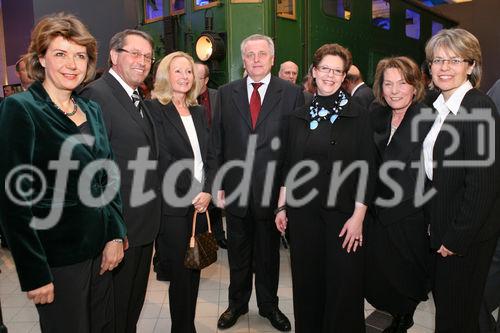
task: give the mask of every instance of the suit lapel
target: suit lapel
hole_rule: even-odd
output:
[[[152,143],[152,149],[154,150],[152,153],[156,160],[158,157],[159,153],[158,146],[159,148],[158,135],[154,121],[152,117],[148,108],[145,103],[141,103],[145,117],[147,120],[149,122],[153,137],[152,139],[148,137]],[[146,131],[146,135],[148,135],[148,131]]]
[[[388,146],[386,147],[385,152],[383,159],[386,160],[399,160],[403,161],[407,160],[414,150],[421,148],[421,141],[425,138],[419,137],[419,141],[413,142],[411,140],[412,123],[414,118],[419,111],[415,105],[412,105],[407,111],[401,123],[394,134]],[[390,119],[389,122],[390,125]]]
[[[249,107],[248,94],[246,84],[247,80],[245,77],[235,84],[235,86],[233,89],[233,100],[239,112],[249,128],[252,129],[250,111]]]
[[[167,119],[173,126],[178,132],[185,142],[190,145],[189,137],[188,136],[180,116],[172,102],[168,103],[164,108],[165,112],[164,113]]]
[[[190,110],[193,120],[197,135],[198,139],[198,143],[200,147],[200,151],[202,156],[207,156],[205,155],[206,151],[206,145],[205,134],[206,130],[204,127],[204,122],[202,118],[200,117],[204,117],[204,116],[203,112],[191,112],[195,110],[191,106]]]
[[[289,131],[295,138],[294,140],[295,144],[294,143],[293,147],[294,152],[290,154],[297,157],[296,162],[303,160],[304,151],[308,139],[311,132],[308,127],[309,123],[309,106],[302,106],[298,111],[294,112],[293,116],[300,119],[298,128],[294,128]]]
[[[282,87],[276,80],[272,75],[270,82],[265,94],[260,113],[259,114],[255,128],[257,128],[266,118],[275,107],[281,100],[281,95]]]
[[[130,97],[125,90],[115,78],[108,72],[103,75],[103,78],[105,81],[111,88],[115,97],[126,111],[126,112],[141,128],[152,144],[156,143],[155,142],[155,138],[150,136],[152,132],[148,127],[148,126],[144,120],[140,115],[140,113],[133,103]],[[144,103],[141,102],[141,106],[144,107]]]

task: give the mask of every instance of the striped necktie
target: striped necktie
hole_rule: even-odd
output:
[[[136,107],[139,112],[141,116],[141,118],[144,118],[143,112],[140,104],[141,100],[139,93],[138,94],[137,90],[134,90],[134,91],[131,96],[133,102],[135,107]]]

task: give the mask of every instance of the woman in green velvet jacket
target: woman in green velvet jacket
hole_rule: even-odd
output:
[[[90,80],[95,73],[96,57],[96,41],[83,24],[73,15],[56,14],[42,19],[33,30],[30,47],[26,56],[28,73],[35,81],[28,90],[5,99],[0,106],[0,149],[2,156],[0,167],[0,180],[7,190],[0,193],[0,222],[5,231],[16,266],[22,290],[26,291],[37,307],[42,332],[113,332],[113,293],[111,271],[122,259],[126,231],[121,212],[121,200],[118,194],[119,176],[114,165],[99,105],[77,95],[74,91],[82,82]]]

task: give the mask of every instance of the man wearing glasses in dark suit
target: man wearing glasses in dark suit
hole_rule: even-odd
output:
[[[120,266],[113,271],[113,280],[115,291],[115,322],[116,332],[136,332],[136,326],[145,298],[154,242],[160,226],[160,200],[158,188],[161,182],[155,170],[147,170],[142,183],[134,184],[134,170],[130,169],[129,162],[136,160],[139,148],[148,148],[148,160],[157,160],[158,148],[156,132],[150,113],[142,103],[137,89],[147,76],[154,60],[153,39],[145,32],[127,29],[114,35],[110,42],[109,71],[83,89],[82,95],[99,103],[101,107],[115,159],[121,172],[121,192],[123,204],[123,213],[128,232],[129,247]],[[146,203],[133,203],[143,194],[152,191],[156,192],[154,198]]]

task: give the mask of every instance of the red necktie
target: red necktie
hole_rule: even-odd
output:
[[[250,101],[250,109],[252,124],[252,128],[255,128],[256,123],[260,112],[261,106],[261,100],[260,95],[258,91],[258,89],[263,83],[258,82],[256,83],[252,83],[252,85],[254,89],[251,96]]]

